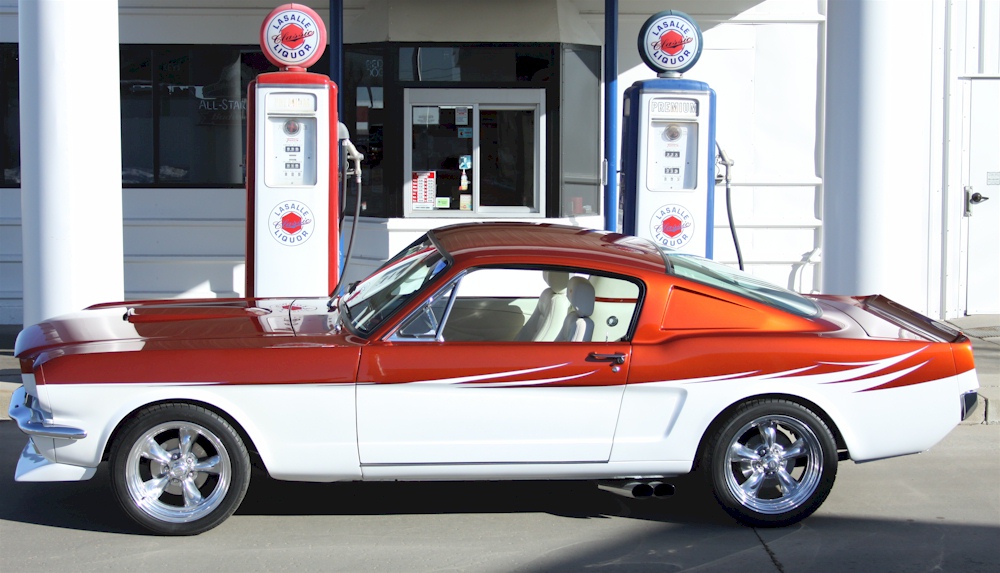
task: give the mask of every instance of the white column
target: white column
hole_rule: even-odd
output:
[[[934,38],[933,0],[836,0],[828,2],[827,40],[826,126],[823,216],[823,292],[831,294],[883,294],[918,311],[927,313],[932,249],[930,231],[931,204],[941,182],[931,184],[932,129]]]
[[[100,302],[124,299],[118,22],[117,0],[20,0],[18,6],[20,102],[24,325]]]

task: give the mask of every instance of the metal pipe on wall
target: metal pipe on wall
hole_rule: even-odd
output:
[[[618,118],[617,114],[618,90],[617,86],[618,70],[618,0],[605,0],[605,9],[604,20],[605,26],[604,49],[604,141],[605,173],[604,214],[606,230],[618,231]]]

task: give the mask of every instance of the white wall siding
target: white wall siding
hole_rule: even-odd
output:
[[[243,295],[244,290],[245,254],[245,191],[241,189],[125,189],[124,194],[124,213],[126,298],[131,299],[158,298],[162,297],[211,298]]]
[[[20,324],[23,316],[22,289],[23,280],[21,267],[22,253],[20,206],[20,189],[0,188],[0,324]]]
[[[130,300],[168,297],[207,298],[241,296],[244,290],[245,256],[245,191],[241,189],[124,189],[123,195],[125,299]],[[20,324],[23,316],[22,299],[20,189],[0,189],[0,324]]]

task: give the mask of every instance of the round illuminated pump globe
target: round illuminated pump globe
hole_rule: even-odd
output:
[[[260,30],[260,45],[267,59],[282,70],[291,71],[304,71],[318,61],[325,51],[327,42],[327,32],[323,21],[313,9],[307,6],[292,3],[278,6],[265,17]]]
[[[693,67],[701,55],[703,44],[702,33],[696,22],[685,13],[674,10],[667,10],[653,15],[641,26],[638,38],[638,51],[645,64],[663,77],[674,77],[680,75]]]

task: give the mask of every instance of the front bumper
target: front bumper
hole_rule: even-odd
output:
[[[970,391],[960,395],[961,417],[962,422],[966,420],[974,413],[978,406],[978,395],[977,391]]]
[[[82,481],[89,480],[96,472],[96,468],[69,465],[51,461],[39,453],[33,441],[29,440],[22,451],[15,470],[15,482],[47,482],[70,481]]]
[[[9,408],[9,417],[16,422],[20,430],[31,437],[41,437],[76,440],[85,438],[87,434],[85,430],[66,426],[50,425],[45,424],[42,411],[35,406],[33,397],[27,394],[23,385],[13,393]]]
[[[9,409],[9,417],[16,422],[19,429],[31,438],[22,451],[15,470],[15,481],[24,482],[80,481],[91,479],[97,468],[70,465],[56,462],[43,456],[35,442],[41,440],[41,447],[46,448],[45,443],[49,443],[48,450],[52,449],[53,439],[62,439],[77,440],[86,437],[86,431],[78,428],[45,424],[42,411],[38,408],[33,397],[22,386],[13,393]]]

